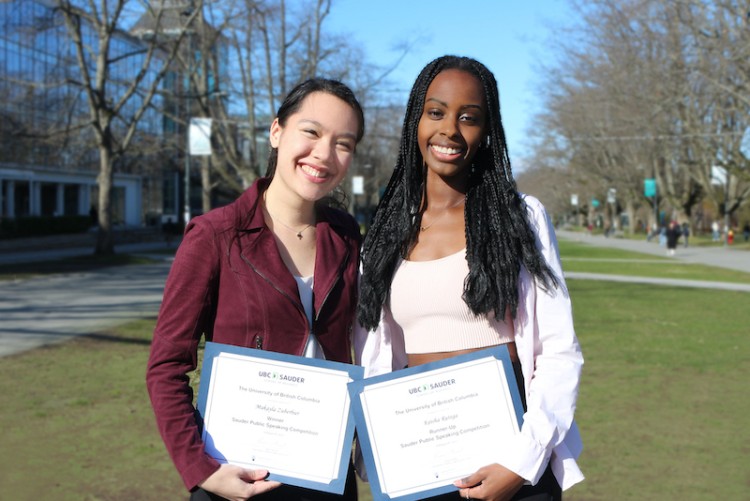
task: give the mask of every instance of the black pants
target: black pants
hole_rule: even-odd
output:
[[[268,492],[251,498],[251,500],[266,501],[358,501],[357,487],[353,467],[350,466],[347,477],[344,494],[339,495],[296,487],[287,485],[283,485],[278,488]],[[198,489],[190,495],[190,501],[224,501],[225,498],[208,492],[202,489]]]

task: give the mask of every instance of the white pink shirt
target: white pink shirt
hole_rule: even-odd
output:
[[[551,291],[545,291],[522,266],[519,278],[519,305],[513,328],[518,356],[522,366],[527,406],[521,431],[507,447],[497,453],[496,462],[515,472],[533,484],[537,483],[549,462],[558,482],[564,491],[584,478],[576,462],[583,446],[574,419],[575,410],[583,358],[574,329],[570,299],[563,276],[555,234],[544,207],[535,197],[524,196],[530,222],[537,238],[537,247],[558,279],[561,287]],[[403,327],[396,322],[390,308],[384,307],[381,313],[381,321],[376,330],[368,332],[360,327],[355,332],[355,355],[357,363],[364,366],[366,377],[401,369],[408,363]]]
[[[487,347],[512,342],[514,338],[512,321],[508,314],[508,324],[504,319],[496,320],[493,314],[476,316],[462,299],[464,281],[469,271],[464,250],[439,259],[427,261],[414,261],[402,260],[397,266],[391,286],[390,309],[394,319],[404,333],[405,349],[407,353],[435,353]]]

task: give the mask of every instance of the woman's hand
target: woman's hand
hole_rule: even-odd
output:
[[[467,499],[475,499],[487,501],[506,501],[511,499],[514,494],[520,490],[524,483],[524,479],[506,468],[498,464],[493,464],[481,468],[473,474],[454,483],[460,490],[461,497]]]
[[[198,486],[205,490],[233,501],[244,501],[254,496],[274,489],[281,485],[279,482],[264,480],[268,475],[268,471],[264,470],[251,470],[242,468],[238,466],[226,464],[222,464],[219,469]]]

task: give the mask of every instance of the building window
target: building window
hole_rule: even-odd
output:
[[[53,183],[42,183],[40,186],[40,193],[41,215],[46,216],[55,216],[57,211],[57,184]]]
[[[64,186],[64,215],[79,215],[79,197],[80,191],[78,185],[70,184]]]

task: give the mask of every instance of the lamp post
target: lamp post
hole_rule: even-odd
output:
[[[607,194],[607,204],[609,213],[610,221],[610,225],[607,234],[604,236],[614,235],[616,230],[618,227],[617,219],[616,194],[616,188],[609,188]]]
[[[579,225],[580,225],[579,221],[578,204],[578,195],[576,194],[571,194],[571,199],[570,201],[573,208],[574,224]]]
[[[184,222],[186,226],[191,218],[190,189],[190,169],[191,165],[190,152],[190,117],[192,109],[193,89],[193,44],[194,30],[189,24],[194,11],[194,5],[190,2],[187,9],[181,12],[181,16],[186,16],[185,27],[185,33],[187,37],[187,55],[186,92],[185,119],[187,126],[185,129],[185,168],[184,191]]]
[[[729,194],[730,188],[729,184],[730,180],[729,175],[729,171],[726,169],[724,169],[725,174],[724,213],[724,247],[728,247],[729,243],[730,220],[729,213]]]
[[[191,216],[190,193],[190,157],[189,144],[185,151],[185,165],[184,188],[184,220],[185,224],[189,223]]]
[[[721,166],[711,166],[711,184],[714,186],[721,187],[718,189],[723,189],[724,200],[723,201],[724,231],[723,240],[724,246],[728,246],[729,224],[730,223],[729,212],[730,176],[728,169]],[[719,209],[721,210],[721,205],[719,205]]]
[[[644,179],[644,196],[648,198],[649,197],[653,197],[654,213],[655,220],[654,223],[657,229],[659,225],[658,216],[658,209],[657,190],[656,179],[654,178],[652,179]],[[648,235],[648,229],[647,232]]]

